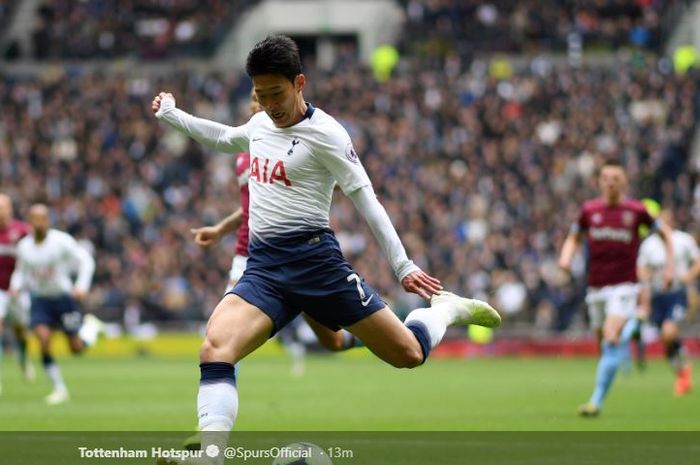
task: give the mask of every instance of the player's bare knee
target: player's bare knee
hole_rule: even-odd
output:
[[[415,368],[423,363],[423,356],[422,351],[418,348],[410,347],[406,347],[401,350],[396,352],[396,356],[389,363],[393,366],[397,368]]]
[[[206,337],[200,349],[200,362],[215,362],[220,361],[233,363],[234,355],[230,349],[230,348],[223,344],[219,344],[214,338]]]

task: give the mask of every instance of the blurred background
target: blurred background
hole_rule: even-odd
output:
[[[212,250],[202,250],[192,242],[190,228],[214,223],[239,206],[233,154],[213,153],[155,121],[149,102],[161,89],[175,93],[179,107],[197,115],[232,124],[245,123],[251,83],[241,68],[252,45],[274,31],[292,36],[300,44],[308,83],[305,99],[336,117],[346,127],[382,201],[414,261],[455,292],[492,301],[504,312],[504,323],[495,336],[501,350],[576,350],[578,340],[594,353],[584,310],[585,258],[579,255],[571,278],[557,269],[557,254],[583,200],[596,196],[596,168],[605,157],[622,160],[630,179],[630,195],[651,198],[674,210],[679,227],[700,238],[700,141],[697,124],[700,107],[700,4],[682,0],[490,0],[342,0],[0,0],[0,190],[11,195],[20,219],[31,202],[44,201],[52,207],[54,226],[74,234],[96,257],[97,269],[87,308],[111,324],[110,332],[149,337],[166,330],[199,331],[223,293],[236,239],[232,235]],[[347,198],[338,192],[331,211],[332,226],[350,263],[401,315],[422,302],[402,291],[364,221]],[[700,323],[692,311],[685,335],[697,336]],[[463,328],[448,334],[457,343],[467,338]]]

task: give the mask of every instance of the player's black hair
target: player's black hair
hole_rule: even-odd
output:
[[[246,65],[246,71],[249,77],[266,74],[278,74],[283,76],[293,83],[296,76],[302,73],[301,61],[298,46],[291,38],[283,35],[270,35],[260,42],[258,42],[248,54]]]

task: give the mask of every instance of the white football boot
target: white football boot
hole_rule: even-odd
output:
[[[487,303],[480,300],[465,298],[446,291],[442,291],[432,296],[431,302],[431,306],[439,305],[443,308],[451,308],[451,320],[449,324],[468,325],[476,325],[491,328],[498,327],[501,323],[501,318],[497,311]]]

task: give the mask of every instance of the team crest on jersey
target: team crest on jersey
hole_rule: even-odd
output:
[[[300,141],[298,138],[294,138],[291,142],[291,148],[288,150],[287,155],[290,156],[292,155],[296,146],[297,145],[301,142]]]
[[[357,163],[359,162],[359,158],[353,147],[352,142],[348,143],[346,147],[345,154],[349,161],[353,163]]]
[[[597,224],[598,224],[602,222],[602,214],[597,212],[593,214],[591,218],[592,223]]]
[[[632,225],[634,221],[634,213],[630,211],[624,211],[622,214],[622,222],[625,226],[629,226],[628,227]]]

